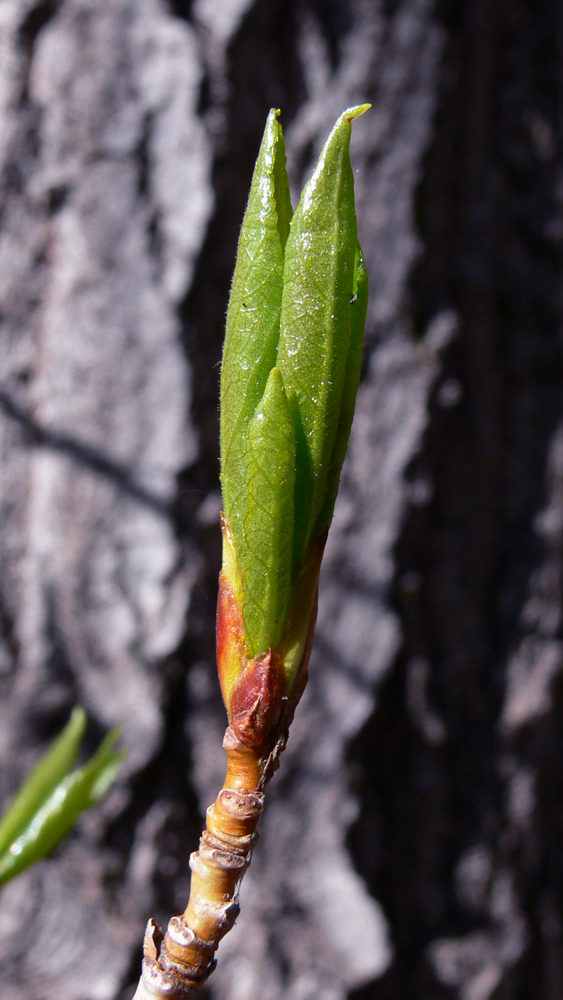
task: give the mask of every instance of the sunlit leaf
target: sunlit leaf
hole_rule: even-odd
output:
[[[224,510],[233,530],[241,555],[243,548],[243,528],[247,475],[247,434],[248,424],[264,392],[269,374],[275,362],[279,334],[284,250],[291,216],[289,185],[285,164],[285,146],[281,127],[277,119],[278,113],[274,108],[269,114],[253,177],[248,203],[241,230],[228,311],[221,380],[221,474]]]
[[[87,719],[84,709],[76,706],[67,725],[21,786],[9,807],[0,821],[0,857],[28,825],[39,808],[62,779],[67,775],[77,758],[86,727]]]
[[[295,434],[280,371],[274,367],[270,373],[264,394],[249,425],[248,475],[245,526],[243,591],[244,595],[243,611],[246,637],[250,656],[255,656],[276,645],[280,640],[289,598],[291,582],[295,471]]]
[[[50,854],[72,828],[80,814],[97,803],[105,794],[115,779],[119,766],[125,755],[124,751],[114,751],[113,747],[119,735],[119,729],[115,728],[108,733],[98,750],[86,764],[61,777],[63,763],[67,762],[67,771],[76,757],[86,722],[85,713],[80,709],[74,712],[70,722],[53,747],[43,758],[27,780],[2,824],[10,834],[7,840],[5,836],[0,857],[0,884],[7,881],[40,859]],[[25,821],[17,825],[17,832],[13,836],[14,823],[6,823],[15,804],[21,800],[26,802],[26,809],[20,811],[20,818],[25,814]],[[40,787],[45,794],[39,795]]]

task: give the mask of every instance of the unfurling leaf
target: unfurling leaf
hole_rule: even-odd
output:
[[[350,302],[351,307],[350,340],[338,424],[328,472],[324,500],[313,531],[313,536],[320,534],[327,529],[331,522],[340,480],[340,474],[347,450],[355,408],[360,379],[369,288],[367,271],[361,248],[358,242],[355,257],[353,293]]]
[[[274,367],[270,373],[264,394],[248,427],[248,473],[244,539],[243,613],[246,638],[250,656],[254,657],[277,645],[281,637],[290,594],[292,543],[294,514],[295,458],[295,434],[280,371]]]
[[[275,363],[279,333],[284,249],[291,219],[291,204],[285,162],[285,146],[277,111],[273,108],[268,116],[265,132],[255,168],[247,207],[241,231],[228,311],[221,377],[221,475],[224,511],[233,529],[240,555],[243,550],[243,531],[247,476],[247,433],[248,425],[264,392],[270,372]]]
[[[326,494],[328,473],[334,448],[349,357],[357,230],[352,171],[349,154],[352,119],[367,108],[362,106],[346,112],[339,118],[321,153],[316,169],[303,191],[291,225],[285,253],[280,338],[276,362],[282,373],[296,428],[297,445],[296,496],[296,522],[294,542],[294,563],[297,567],[305,552]]]

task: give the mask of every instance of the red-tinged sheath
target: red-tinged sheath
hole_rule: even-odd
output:
[[[221,523],[223,538],[223,569],[220,575],[217,614],[217,659],[220,684],[231,728],[243,745],[257,747],[267,742],[273,733],[277,739],[289,724],[288,709],[292,715],[305,686],[316,620],[318,579],[326,535],[316,540],[311,546],[300,573],[296,579],[283,636],[276,650],[268,649],[255,658],[249,658],[245,636],[242,609],[243,585],[233,533],[226,517],[222,514]]]

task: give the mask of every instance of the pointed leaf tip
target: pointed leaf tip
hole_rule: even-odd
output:
[[[270,370],[275,363],[279,331],[284,256],[292,212],[282,127],[278,120],[279,110],[273,107],[269,112],[263,138],[254,172],[246,211],[241,231],[228,311],[221,380],[221,470],[224,510],[233,531],[241,558],[243,553],[243,529],[247,470],[246,435],[248,424],[263,394]]]
[[[73,710],[68,723],[21,785],[10,805],[0,820],[0,855],[4,852],[26,827],[42,804],[71,769],[77,758],[86,727],[87,718],[83,707],[77,706]]]
[[[12,834],[6,844],[6,837],[0,838],[0,884],[6,882],[35,862],[49,854],[70,830],[81,813],[97,803],[106,793],[115,779],[126,751],[112,751],[120,731],[118,726],[109,732],[95,754],[85,765],[67,773],[77,754],[86,723],[86,714],[82,708],[74,709],[69,723],[59,738],[41,761],[23,787],[25,810],[24,823],[20,809],[17,827],[3,830]],[[48,772],[49,782],[40,786],[37,781]],[[23,801],[20,794],[15,803]],[[8,819],[15,809],[12,805]],[[30,803],[35,807],[30,812]]]
[[[371,103],[364,103],[364,104],[353,106],[345,110],[341,116],[349,121],[355,120],[362,115],[372,107]]]

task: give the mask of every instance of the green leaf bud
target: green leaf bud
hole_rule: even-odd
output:
[[[217,623],[219,676],[231,723],[242,741],[261,740],[280,714],[275,700],[303,689],[314,627],[318,575],[349,437],[359,382],[368,291],[367,273],[357,236],[353,177],[349,153],[351,122],[370,106],[362,105],[346,110],[335,124],[291,221],[283,139],[275,110],[270,113],[254,174],[240,241],[228,314],[221,387],[221,446],[224,517],[222,522],[224,547]]]

